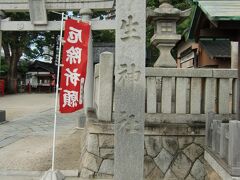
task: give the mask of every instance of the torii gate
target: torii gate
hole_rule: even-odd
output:
[[[106,30],[115,29],[116,25],[115,20],[97,20],[91,21],[92,10],[97,11],[110,10],[114,8],[114,0],[20,0],[1,0],[0,3],[0,51],[2,48],[2,31],[59,31],[61,26],[61,21],[47,21],[47,11],[73,11],[80,10],[80,14],[82,15],[82,19],[91,22],[92,30]],[[87,69],[87,73],[85,89],[85,108],[93,107],[93,60],[92,55],[93,51],[92,42],[92,36],[90,36],[89,47],[89,53]],[[4,12],[30,12],[31,21],[16,21],[2,20],[4,16]],[[1,62],[1,55],[0,60]]]

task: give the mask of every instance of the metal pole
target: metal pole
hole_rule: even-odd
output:
[[[56,125],[57,115],[58,99],[59,83],[60,66],[61,57],[62,41],[63,27],[63,23],[64,13],[62,13],[61,27],[60,36],[59,53],[58,58],[58,62],[57,77],[56,88],[55,103],[55,107],[54,122],[53,139],[53,145],[52,149],[53,147],[52,154],[52,171],[54,171],[55,159],[55,152],[56,136]]]

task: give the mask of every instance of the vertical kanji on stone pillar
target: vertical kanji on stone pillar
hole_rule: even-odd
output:
[[[146,24],[145,26],[146,18],[146,4],[145,0],[116,0],[116,17],[117,21],[116,34],[116,51],[115,74],[115,110],[114,114],[115,128],[115,136],[114,143],[115,141],[114,160],[114,179],[119,180],[139,180],[143,179],[144,151],[144,131],[145,109],[145,42]]]

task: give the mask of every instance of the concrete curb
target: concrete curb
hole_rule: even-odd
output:
[[[44,171],[30,171],[14,170],[0,170],[0,176],[17,176],[34,177],[39,177],[44,176],[42,175],[46,172]],[[78,177],[79,175],[79,171],[77,170],[60,170],[61,173],[66,177]]]

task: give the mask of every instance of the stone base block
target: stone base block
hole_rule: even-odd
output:
[[[0,110],[0,122],[2,122],[6,121],[6,111],[2,110]]]

